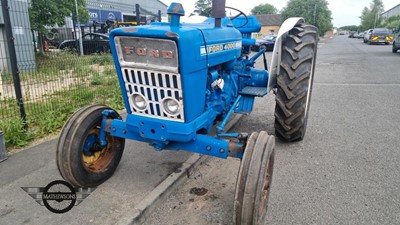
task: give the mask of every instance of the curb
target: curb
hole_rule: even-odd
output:
[[[188,177],[192,170],[199,164],[204,161],[206,157],[198,154],[194,154],[187,160],[183,163],[181,167],[177,169],[174,173],[170,174],[167,178],[152,191],[126,216],[118,221],[116,224],[121,225],[125,225],[129,224],[132,225],[136,225],[144,223],[149,216],[150,216],[152,212],[157,206],[159,204],[174,191],[176,187],[183,183]]]
[[[154,189],[137,205],[124,217],[119,220],[116,224],[121,225],[138,225],[143,224],[146,220],[151,214],[154,209],[163,201],[181,184],[188,178],[190,173],[195,167],[203,162],[207,157],[199,154],[194,154],[187,160],[183,163],[181,167],[177,169],[174,173],[170,174],[165,180]],[[230,130],[243,116],[240,114],[235,114],[232,118],[226,125],[226,130]]]

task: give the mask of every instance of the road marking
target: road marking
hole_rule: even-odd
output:
[[[396,87],[400,86],[400,83],[380,83],[382,84],[376,83],[348,83],[350,84],[342,83],[324,83],[314,82],[314,85],[329,86],[357,86],[374,87]]]

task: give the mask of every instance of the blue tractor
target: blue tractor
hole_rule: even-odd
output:
[[[67,122],[62,130],[57,149],[57,164],[62,177],[73,185],[81,187],[90,187],[99,185],[112,175],[119,163],[124,149],[125,139],[147,142],[157,150],[183,150],[222,158],[233,157],[241,159],[234,204],[234,220],[236,224],[258,224],[265,218],[273,171],[275,138],[263,131],[250,134],[227,132],[226,125],[233,114],[246,114],[251,113],[255,97],[262,97],[273,91],[276,97],[275,116],[275,133],[281,140],[289,142],[302,140],[305,135],[313,80],[317,46],[317,30],[314,26],[306,25],[302,18],[291,18],[285,21],[280,30],[276,41],[271,64],[268,70],[263,49],[254,54],[250,54],[250,46],[256,42],[251,37],[251,32],[258,32],[261,27],[255,17],[247,16],[237,9],[238,15],[225,18],[225,0],[213,0],[212,17],[200,24],[181,23],[181,17],[185,14],[182,5],[178,3],[172,3],[168,9],[170,23],[155,22],[149,25],[119,28],[112,31],[110,35],[110,43],[127,115],[123,120],[115,110],[103,105],[94,105],[85,107],[76,112]],[[254,67],[256,59],[264,55],[264,69],[258,69]]]

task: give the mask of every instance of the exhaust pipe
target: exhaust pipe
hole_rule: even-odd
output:
[[[213,0],[212,3],[212,13],[211,15],[214,19],[215,17],[215,27],[221,27],[221,18],[224,18],[225,16],[225,12],[226,0]]]

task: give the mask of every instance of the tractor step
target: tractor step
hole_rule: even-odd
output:
[[[266,87],[259,87],[247,86],[243,88],[239,93],[243,95],[247,95],[261,97],[266,96],[264,95],[268,94],[268,88]]]

